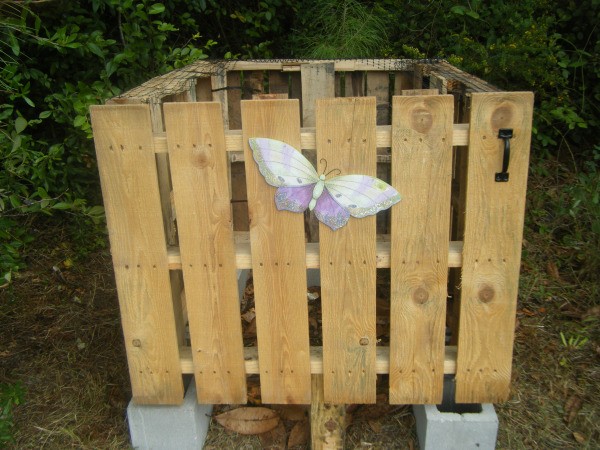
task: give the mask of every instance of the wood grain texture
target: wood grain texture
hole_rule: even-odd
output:
[[[325,402],[324,395],[324,386],[323,375],[317,374],[312,374],[312,397],[310,413],[311,437],[311,450],[343,450],[344,446],[346,425],[346,405],[333,405]]]
[[[325,401],[335,403],[373,403],[375,399],[376,376],[375,371],[376,339],[375,327],[376,231],[375,215],[360,219],[351,218],[347,225],[335,231],[324,225],[320,225],[320,251],[322,292],[324,385]],[[325,158],[329,168],[337,168],[344,174],[355,174],[376,175],[376,147],[375,143],[376,105],[374,97],[322,99],[317,101],[317,147],[318,159]]]
[[[226,72],[222,72],[218,74],[211,76],[211,82],[212,100],[220,103],[222,107],[223,122],[225,129],[229,129],[229,113],[228,108],[229,106],[227,85],[228,81]]]
[[[259,363],[257,347],[244,347],[244,360],[247,374],[260,374]],[[376,358],[375,369],[377,374],[389,374],[389,347],[377,346],[376,351]],[[323,374],[323,351],[322,347],[310,347],[310,365],[312,374]],[[456,355],[457,351],[456,346],[447,346],[445,349],[444,374],[454,374],[456,370]],[[190,374],[194,373],[194,369],[190,347],[180,347],[180,359],[181,369],[183,373]]]
[[[390,78],[388,72],[369,72],[367,75],[367,85],[366,96],[375,96],[377,104],[377,125],[390,125],[390,95],[389,90]]]
[[[252,269],[252,253],[248,242],[236,242],[235,247],[235,257],[237,269]],[[376,245],[376,268],[390,268],[390,251],[391,243],[389,241],[378,241]],[[449,241],[448,264],[448,268],[457,268],[462,266],[462,241]],[[321,267],[321,260],[320,256],[319,243],[306,243],[306,267],[310,269],[317,269]],[[174,270],[180,270],[182,266],[180,254],[178,247],[169,247],[168,252],[169,269]],[[378,237],[385,237],[385,235],[379,235]]]
[[[450,207],[450,194],[452,175],[452,144],[453,96],[395,96],[393,100],[392,147],[392,185],[401,193],[402,201],[392,209],[391,252],[390,393],[390,404],[434,404],[442,401],[446,302],[449,245]]]
[[[499,402],[508,400],[516,309],[530,144],[533,100],[533,94],[528,92],[510,93],[472,93],[466,201],[460,320],[456,382],[456,401],[463,403]],[[497,137],[499,128],[512,128],[514,136],[511,140],[510,177],[508,182],[502,183],[495,182],[495,173],[501,171],[503,155],[503,141]]]
[[[183,400],[183,388],[167,258],[167,249],[163,224],[155,155],[154,154],[150,110],[148,105],[91,106],[91,116],[114,267],[134,402],[142,404],[180,404]]]
[[[178,223],[182,265],[196,380],[198,402],[203,403],[244,403],[246,399],[246,389],[242,337],[229,192],[224,182],[227,178],[227,163],[221,105],[216,103],[169,104],[164,105],[166,130],[172,171],[174,199],[178,213]]]
[[[286,142],[296,148],[300,148],[300,128],[299,105],[297,100],[258,100],[242,102],[242,115],[244,143],[247,164],[246,171],[254,285],[262,399],[266,403],[310,403],[311,388],[309,355],[307,287],[304,237],[304,224],[303,215],[290,212],[277,210],[274,201],[275,189],[266,183],[253,159],[248,143],[249,137],[260,137],[276,139]]]
[[[335,96],[335,76],[333,63],[314,63],[310,64],[301,65],[302,100],[302,126],[307,127],[314,127],[316,115],[316,100],[322,98],[330,98]]]
[[[240,72],[238,71],[229,71],[227,74],[227,99],[228,105],[229,127],[230,130],[241,130],[241,116],[240,103],[242,95],[242,90]]]

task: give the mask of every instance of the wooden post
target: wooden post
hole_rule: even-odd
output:
[[[323,374],[312,374],[312,398],[310,415],[311,425],[311,450],[340,449],[344,449],[345,431],[345,405],[335,405],[324,402],[323,381]]]

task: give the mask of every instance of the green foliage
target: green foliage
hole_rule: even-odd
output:
[[[335,58],[357,58],[378,56],[384,52],[384,47],[387,42],[386,22],[369,7],[356,0],[345,0],[341,1],[331,0],[316,0],[303,3],[299,16],[298,25],[303,29],[291,39],[291,45],[296,48],[295,55],[304,58],[330,59]]]
[[[13,441],[13,410],[14,406],[21,404],[24,398],[24,391],[20,383],[10,384],[0,383],[0,448]]]

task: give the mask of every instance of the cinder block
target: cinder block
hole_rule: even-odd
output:
[[[186,392],[183,404],[178,406],[154,405],[135,405],[132,400],[128,405],[127,413],[132,445],[134,449],[147,450],[170,450],[174,449],[183,450],[194,450],[201,449],[206,438],[213,406],[198,404],[194,380],[192,379]]]
[[[498,419],[492,404],[458,404],[454,403],[455,393],[455,383],[452,375],[445,377],[444,384],[443,400],[441,405],[413,405],[413,412],[415,416],[419,442],[422,450],[459,450],[468,449],[491,450],[495,449],[498,429]]]
[[[480,412],[443,412],[439,410],[437,405],[413,405],[413,411],[415,416],[420,448],[424,450],[460,450],[467,449],[490,450],[495,449],[498,427],[498,419],[492,404],[476,405],[480,407]]]

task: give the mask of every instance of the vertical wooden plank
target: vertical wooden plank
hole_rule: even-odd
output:
[[[227,178],[227,159],[220,103],[164,104],[168,148],[172,170],[174,197],[178,215],[179,238],[182,267],[184,279],[198,401],[202,403],[246,403],[246,387],[242,335],[236,273],[235,254],[229,192],[224,182]]]
[[[320,251],[322,294],[324,391],[326,402],[339,403],[374,403],[376,396],[376,373],[375,369],[376,349],[376,290],[376,224],[374,215],[361,219],[351,218],[346,226],[335,231],[320,223]],[[317,101],[317,124],[316,139],[318,158],[326,160],[329,169],[339,169],[342,174],[355,174],[376,175],[376,103],[374,97],[322,99]]]
[[[394,96],[393,101],[392,142],[392,184],[402,195],[402,203],[392,209],[391,254],[390,393],[390,404],[434,404],[442,401],[444,369],[445,322],[449,244],[450,200],[452,172],[453,100],[452,95],[440,96]]]
[[[244,71],[243,81],[242,98],[245,99],[252,99],[254,94],[259,94],[264,92],[264,71]]]
[[[367,96],[375,96],[377,104],[377,125],[390,125],[390,107],[389,84],[389,72],[367,72]]]
[[[364,96],[364,79],[365,77],[364,72],[358,71],[352,72],[346,72],[346,87],[345,96],[348,97],[354,96],[356,97],[360,97]]]
[[[307,289],[303,215],[276,209],[274,200],[275,190],[266,183],[254,161],[248,142],[250,137],[263,137],[281,140],[300,150],[300,127],[299,106],[297,100],[261,100],[257,101],[242,101],[243,140],[245,153],[253,271],[262,400],[266,403],[311,403],[311,386],[308,323]]]
[[[167,258],[167,247],[163,225],[155,155],[154,153],[150,110],[148,105],[91,106],[91,116],[114,267],[134,402],[142,404],[180,404],[183,399],[183,388]]]
[[[228,106],[229,128],[231,130],[236,130],[241,129],[241,117],[240,104],[242,92],[241,91],[241,79],[239,71],[227,71],[227,83],[228,91],[227,98]]]
[[[324,402],[323,374],[312,374],[312,397],[310,414],[311,432],[311,450],[343,449],[344,445],[346,425],[346,405],[341,404],[335,405]]]
[[[335,96],[335,76],[334,63],[317,63],[303,64],[301,67],[302,97],[303,127],[315,127],[315,100],[322,98],[329,98]]]
[[[471,109],[462,276],[462,293],[456,379],[456,401],[463,403],[500,402],[508,399],[509,390],[520,262],[532,119],[533,94],[529,92],[503,93],[472,93]],[[495,182],[495,173],[501,171],[504,143],[497,137],[499,128],[513,128],[514,137],[510,140],[511,150],[508,182]]]
[[[413,77],[412,72],[403,71],[399,72],[395,72],[394,83],[394,95],[401,95],[402,90],[407,90],[413,88]]]
[[[269,93],[276,94],[289,94],[289,73],[280,71],[268,71],[269,81]]]
[[[212,101],[212,85],[210,77],[202,77],[197,79],[196,84],[196,101]]]
[[[214,101],[218,101],[222,106],[223,122],[225,129],[229,129],[228,95],[227,86],[227,72],[224,71],[215,75],[211,76],[212,98]]]

